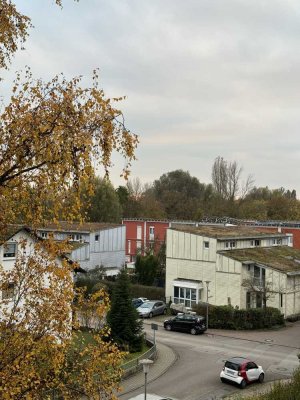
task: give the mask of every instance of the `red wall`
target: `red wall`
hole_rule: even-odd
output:
[[[122,223],[126,226],[126,253],[128,261],[132,261],[132,259],[137,253],[137,241],[141,241],[141,253],[144,254],[143,249],[148,248],[153,240],[150,240],[149,231],[149,227],[154,227],[154,242],[155,244],[154,253],[158,251],[161,245],[165,240],[166,230],[169,226],[169,222],[167,221],[139,220],[123,219]],[[138,240],[137,235],[137,227],[141,225],[141,240]],[[128,245],[130,240],[130,246]]]

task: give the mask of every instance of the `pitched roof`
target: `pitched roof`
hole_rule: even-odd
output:
[[[191,233],[197,235],[215,238],[220,240],[241,239],[263,238],[270,237],[275,238],[273,237],[281,238],[287,235],[283,233],[271,232],[267,232],[264,230],[260,230],[256,228],[252,227],[238,226],[212,226],[214,225],[206,226],[208,225],[203,226],[203,225],[196,227],[197,226],[180,225],[176,225],[169,229]]]
[[[217,253],[235,260],[246,263],[250,263],[251,262],[266,265],[264,266],[270,267],[283,272],[300,272],[300,250],[287,246],[275,246],[271,247],[259,247],[243,249],[227,250],[221,251]]]
[[[13,224],[9,224],[11,225],[1,226],[0,229],[0,245],[1,245],[6,242],[12,237],[20,231],[23,230],[27,231],[27,233],[30,233],[30,229],[26,226],[25,225]]]

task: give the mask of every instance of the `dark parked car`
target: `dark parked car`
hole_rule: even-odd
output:
[[[171,319],[164,321],[164,328],[169,331],[173,330],[176,331],[188,332],[194,335],[201,333],[207,330],[206,326],[205,317],[194,314],[177,314],[177,316]]]
[[[141,306],[137,308],[138,313],[141,318],[149,317],[150,318],[156,315],[166,314],[167,312],[167,308],[166,304],[162,301],[148,301],[144,302]]]

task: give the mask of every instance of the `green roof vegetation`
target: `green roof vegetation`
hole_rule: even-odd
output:
[[[287,236],[283,233],[273,232],[267,232],[254,227],[236,226],[199,225],[198,227],[189,225],[174,225],[171,229],[184,232],[191,233],[197,235],[215,238],[221,240],[238,239],[242,238],[246,239],[259,238],[275,238],[273,237],[281,238]]]
[[[259,263],[283,272],[295,272],[300,271],[300,250],[287,246],[276,246],[272,247],[261,247],[242,249],[220,251],[219,253],[225,256],[241,262],[248,262]]]

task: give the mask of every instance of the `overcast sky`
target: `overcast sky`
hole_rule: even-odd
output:
[[[300,109],[300,3],[294,0],[82,0],[78,3],[65,0],[63,11],[49,0],[17,0],[19,10],[32,17],[34,27],[23,51],[19,52],[12,63],[11,72],[29,64],[36,77],[48,79],[61,72],[70,77],[81,74],[89,79],[93,69],[99,67],[103,89],[109,97],[126,95],[127,99],[119,106],[123,110],[127,127],[140,136],[140,143],[136,154],[138,159],[132,167],[132,177],[138,177],[145,183],[157,179],[164,173],[177,169],[184,169],[204,183],[211,183],[211,167],[217,155],[243,166],[245,179],[251,173],[254,177],[256,186],[283,187],[296,190],[299,198],[300,186],[298,174],[300,154]],[[123,166],[122,160],[116,156],[111,178],[115,186],[123,183],[119,176]],[[6,89],[12,72],[6,74],[7,82],[1,86],[4,93]]]

